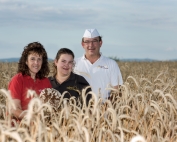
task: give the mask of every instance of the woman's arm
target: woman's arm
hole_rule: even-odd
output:
[[[14,103],[16,107],[16,109],[12,109],[12,113],[14,117],[21,120],[26,114],[27,113],[23,111],[21,107],[21,101],[18,99],[13,99]]]

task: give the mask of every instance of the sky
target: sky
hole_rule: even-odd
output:
[[[177,59],[177,0],[88,0],[90,1],[82,0],[15,0],[0,0],[0,59],[7,58],[20,57],[24,47],[28,44],[36,41],[41,43],[46,49],[49,58],[54,59],[58,50],[63,47],[70,48],[74,53],[76,58],[81,56],[84,54],[84,50],[81,45],[81,40],[84,33],[85,29],[96,28],[103,39],[103,44],[101,48],[101,53],[108,57],[115,57],[119,59],[129,59],[131,58],[142,59],[146,58],[160,60],[166,60]]]

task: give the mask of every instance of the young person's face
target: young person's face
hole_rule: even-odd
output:
[[[73,69],[74,64],[74,60],[72,55],[68,54],[62,54],[58,60],[55,60],[55,64],[57,68],[57,74],[63,76],[69,76],[71,73]]]
[[[38,73],[41,68],[43,60],[42,62],[42,56],[37,54],[38,53],[30,53],[27,58],[26,65],[28,66],[30,74],[31,74],[31,77],[35,77],[37,73]]]
[[[90,56],[94,56],[94,55],[98,56],[100,54],[100,50],[102,43],[102,41],[99,41],[99,37],[94,37],[96,38],[84,38],[82,44],[82,45],[85,50],[86,55]]]

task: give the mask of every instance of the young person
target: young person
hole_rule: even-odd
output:
[[[83,89],[91,85],[85,80],[85,78],[72,72],[75,64],[74,61],[74,54],[70,49],[66,48],[61,48],[58,52],[54,61],[53,66],[54,73],[53,76],[49,77],[49,79],[51,83],[53,88],[57,90],[62,94],[65,92],[64,98],[69,98],[73,96],[74,96],[77,101],[81,101],[82,102],[81,98],[82,90]],[[88,105],[88,102],[91,97],[91,95],[87,95],[89,96],[86,96],[86,101]],[[87,93],[92,90],[90,89],[89,89],[85,92]]]
[[[25,110],[28,109],[28,105],[30,101],[32,98],[27,96],[27,93],[29,89],[35,91],[38,96],[42,90],[46,88],[50,88],[52,87],[48,78],[47,77],[49,73],[48,59],[47,54],[43,46],[43,45],[38,42],[32,42],[34,43],[29,43],[24,49],[20,58],[18,65],[18,69],[17,73],[11,80],[8,86],[9,91],[10,89],[11,95],[16,106],[16,109],[13,109],[12,112],[15,118],[20,119],[24,118],[25,113],[21,113]]]
[[[110,94],[110,91],[105,89],[110,86],[114,88],[114,89],[118,89],[120,85],[124,84],[123,83],[122,76],[119,68],[117,63],[113,60],[109,58],[102,55],[100,51],[100,49],[103,43],[102,38],[98,32],[97,29],[86,29],[83,36],[81,43],[82,46],[85,51],[84,55],[81,57],[76,59],[76,64],[74,70],[74,72],[78,74],[83,76],[88,82],[91,86],[93,92],[104,99],[108,98]]]

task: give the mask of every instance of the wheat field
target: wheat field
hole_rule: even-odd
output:
[[[0,63],[1,68],[0,69],[0,141],[3,142],[131,142],[177,142],[177,62],[162,62],[118,62],[123,78],[124,84],[122,85],[120,90],[115,90],[111,88],[106,88],[112,90],[110,99],[103,102],[102,98],[97,98],[95,93],[91,91],[92,98],[87,107],[83,100],[83,104],[76,105],[76,102],[74,98],[68,99],[63,99],[63,93],[59,100],[58,105],[55,109],[50,103],[43,103],[40,98],[33,94],[35,98],[30,102],[26,117],[19,123],[14,121],[11,116],[11,107],[14,107],[13,103],[7,88],[8,83],[12,76],[16,73],[17,67],[17,63]],[[83,90],[81,95],[84,100],[86,90]],[[15,122],[13,127],[10,122]]]

